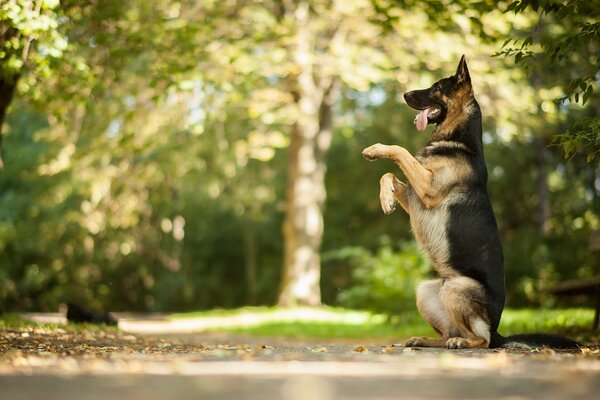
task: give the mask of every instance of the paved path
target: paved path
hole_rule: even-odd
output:
[[[600,399],[600,353],[594,349],[578,354],[549,351],[494,351],[409,349],[382,344],[297,342],[280,339],[262,339],[216,335],[188,334],[156,337],[149,345],[165,350],[159,353],[139,351],[121,351],[112,343],[102,342],[97,351],[112,347],[118,349],[98,358],[98,353],[69,356],[59,355],[50,352],[9,354],[0,361],[0,399],[61,399],[112,399],[147,400],[176,398],[185,399],[284,399],[288,400],[375,399],[529,399]]]
[[[106,375],[98,376],[84,375],[72,377],[42,375],[29,377],[0,377],[1,398],[16,400],[47,399],[76,400],[124,399],[133,400],[172,399],[275,399],[298,400],[360,399],[530,399],[597,399],[600,394],[600,384],[598,379],[573,374],[555,379],[533,379],[522,377],[490,376],[483,374],[430,375],[426,376],[380,375],[360,377],[346,375],[342,372],[326,377],[317,370],[312,373],[289,375],[282,374],[196,375]]]
[[[0,400],[42,399],[46,400],[115,399],[142,400],[177,399],[273,399],[296,400],[371,399],[600,399],[600,348],[588,348],[578,352],[560,352],[549,350],[469,350],[413,349],[394,346],[390,343],[371,343],[359,341],[302,341],[289,339],[234,336],[219,334],[163,334],[150,336],[114,331],[88,333],[59,330],[30,329],[0,331]]]

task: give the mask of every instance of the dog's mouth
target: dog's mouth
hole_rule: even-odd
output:
[[[423,132],[426,128],[429,123],[437,122],[438,117],[440,117],[442,113],[441,108],[434,106],[423,109],[416,117],[414,121],[417,129],[419,132]]]

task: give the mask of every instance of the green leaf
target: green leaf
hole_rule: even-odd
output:
[[[509,38],[505,40],[501,46],[501,50],[503,48],[514,39],[511,38]]]
[[[534,0],[530,2],[530,5],[533,10],[533,11],[537,12],[539,7],[539,5],[538,1]]]
[[[503,12],[505,13],[509,12],[516,8],[519,5],[520,1],[514,1],[513,3],[509,4],[505,11]]]
[[[521,52],[517,52],[515,55],[515,63],[518,64],[522,61],[523,57],[523,53]]]
[[[593,94],[593,86],[591,85],[589,85],[583,95],[582,101],[582,105],[585,105],[590,96]]]

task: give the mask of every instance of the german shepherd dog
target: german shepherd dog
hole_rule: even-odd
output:
[[[392,213],[398,204],[410,215],[410,224],[416,239],[438,273],[439,278],[421,283],[416,290],[417,308],[422,316],[440,336],[439,338],[412,337],[404,345],[409,347],[483,348],[498,347],[514,342],[526,345],[565,348],[577,347],[576,341],[549,334],[514,335],[505,339],[497,331],[505,303],[505,284],[502,247],[499,233],[487,190],[487,170],[484,158],[482,138],[482,116],[480,108],[474,96],[467,64],[463,54],[454,76],[439,80],[427,89],[410,91],[404,94],[405,101],[411,107],[420,111],[415,120],[417,130],[424,131],[428,124],[436,124],[426,146],[414,157],[401,146],[375,144],[363,150],[363,156],[370,161],[380,158],[390,158],[400,167],[408,182],[404,183],[391,173],[384,174],[380,180],[380,204],[386,214]]]

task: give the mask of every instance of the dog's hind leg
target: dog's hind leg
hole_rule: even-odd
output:
[[[487,295],[483,286],[478,282],[473,279],[462,276],[460,277],[452,278],[445,281],[439,293],[439,297],[449,317],[450,324],[455,332],[451,332],[450,336],[446,342],[446,347],[451,348],[489,348],[490,338],[489,308]]]
[[[385,214],[391,214],[395,209],[397,204],[400,204],[405,211],[409,214],[409,205],[407,197],[408,186],[397,179],[395,175],[391,173],[385,173],[380,180],[380,201],[382,209]]]
[[[438,347],[459,348],[488,348],[490,341],[490,330],[488,304],[485,290],[481,284],[470,278],[461,276],[456,278],[432,280],[424,282],[417,287],[417,306],[420,313],[441,337],[437,338],[415,337],[409,339],[404,345],[408,347]]]
[[[416,292],[417,307],[421,315],[433,328],[441,337],[437,338],[417,337],[413,337],[407,340],[404,345],[406,347],[445,347],[448,339],[459,333],[452,327],[450,316],[440,296],[440,292],[443,284],[443,280],[437,279],[423,282],[417,287]]]

